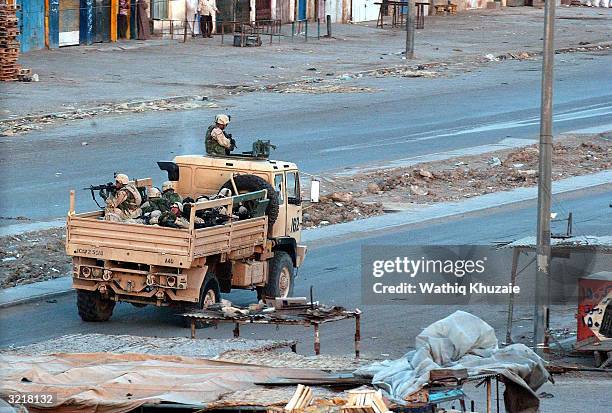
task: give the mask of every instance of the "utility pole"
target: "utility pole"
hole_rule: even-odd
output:
[[[405,55],[406,59],[414,59],[414,43],[415,27],[415,23],[414,12],[415,4],[414,0],[407,0],[408,8],[406,18],[406,46]]]
[[[542,80],[539,155],[538,202],[538,214],[537,231],[535,303],[534,322],[534,349],[538,354],[542,354],[548,322],[548,315],[550,303],[550,292],[551,234],[550,230],[551,210],[551,197],[552,183],[551,179],[552,159],[552,140],[553,82],[555,0],[546,0],[545,8]]]

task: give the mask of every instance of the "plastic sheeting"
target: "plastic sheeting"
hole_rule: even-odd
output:
[[[399,401],[422,388],[429,380],[429,372],[434,369],[444,368],[459,369],[466,368],[469,376],[492,373],[501,374],[506,380],[506,391],[505,398],[507,412],[537,412],[539,401],[535,391],[551,378],[545,368],[543,360],[523,344],[514,344],[500,349],[493,328],[481,319],[467,312],[457,311],[449,316],[432,324],[423,330],[416,338],[416,349],[405,354],[402,358],[395,360],[387,360],[358,369],[355,373],[364,376],[372,376],[372,385],[381,389],[392,399]]]
[[[57,412],[89,412],[106,413],[127,412],[144,404],[154,404],[164,402],[203,406],[221,399],[224,394],[257,388],[254,382],[262,382],[272,379],[295,379],[302,380],[328,377],[327,373],[318,370],[280,369],[174,356],[131,354],[83,353],[82,354],[26,355],[0,354],[0,379],[2,383],[0,395],[24,393],[55,394],[56,402],[52,405],[27,405],[30,412],[50,411]]]

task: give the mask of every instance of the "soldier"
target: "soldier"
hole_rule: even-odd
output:
[[[161,197],[161,193],[159,189],[155,187],[150,187],[147,191],[147,195],[148,199],[141,207],[143,214],[151,213],[156,210],[163,212],[169,210],[170,206],[170,202],[166,199]]]
[[[164,199],[170,204],[177,202],[182,202],[182,197],[177,193],[175,191],[174,183],[171,181],[165,181],[162,186],[162,198]]]
[[[107,196],[106,201],[105,214],[104,219],[108,221],[117,221],[117,222],[139,217],[142,212],[139,207],[140,207],[142,200],[141,196],[138,190],[134,185],[129,183],[129,179],[127,175],[123,174],[117,174],[115,178],[115,186],[116,190],[114,194]]]
[[[158,220],[158,225],[162,226],[178,228],[189,228],[189,221],[182,216],[183,208],[183,204],[179,202],[176,202],[171,205],[170,210],[162,213]]]
[[[220,114],[215,117],[215,123],[209,126],[206,133],[205,142],[206,153],[209,155],[222,156],[228,155],[235,147],[235,143],[231,137],[231,134],[229,137],[225,134],[224,130],[230,122],[228,115]]]

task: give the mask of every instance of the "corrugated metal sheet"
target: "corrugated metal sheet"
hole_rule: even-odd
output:
[[[612,236],[593,236],[585,235],[583,236],[578,236],[562,239],[551,239],[551,246],[553,249],[558,248],[571,248],[579,250],[591,250],[595,249],[599,250],[612,251]],[[504,245],[500,248],[515,248],[519,247],[526,248],[536,248],[537,242],[536,237],[530,236],[512,242]]]

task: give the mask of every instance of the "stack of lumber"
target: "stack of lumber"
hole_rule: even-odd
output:
[[[313,394],[311,388],[302,384],[298,384],[297,388],[294,394],[285,407],[284,411],[289,413],[299,411],[309,406],[313,399]]]
[[[348,402],[341,407],[341,413],[384,413],[389,412],[384,401],[380,390],[376,391],[372,389],[357,389],[348,391]]]
[[[0,81],[13,81],[18,80],[20,73],[20,68],[17,62],[19,55],[19,42],[17,38],[19,34],[18,25],[18,21],[16,13],[19,6],[0,3]]]

